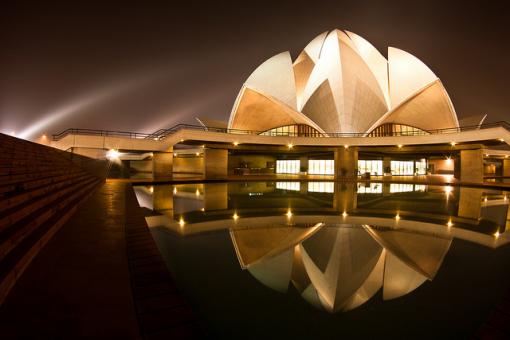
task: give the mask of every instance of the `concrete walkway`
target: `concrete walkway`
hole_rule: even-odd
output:
[[[178,290],[153,240],[130,183],[108,181],[78,208],[78,212],[57,232],[26,270],[0,307],[0,339],[37,338],[65,339],[88,338],[114,339],[201,338],[205,335],[188,303]]]
[[[87,200],[44,248],[27,269],[0,308],[0,338],[106,338],[140,338],[140,334],[131,291],[124,227],[125,209],[125,183],[106,183]]]

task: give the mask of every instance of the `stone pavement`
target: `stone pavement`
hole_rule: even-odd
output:
[[[165,337],[184,338],[198,337],[202,334],[196,323],[191,309],[177,291],[170,275],[163,263],[137,204],[130,184],[119,182],[107,182],[79,207],[78,211],[54,236],[31,263],[0,307],[0,339],[21,338],[50,338],[54,339],[99,338],[116,338],[128,339]]]

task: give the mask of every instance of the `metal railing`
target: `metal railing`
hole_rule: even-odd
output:
[[[468,131],[498,127],[502,127],[510,131],[510,124],[504,121],[499,122],[476,125],[457,127],[429,130],[415,130],[399,132],[393,132],[383,135],[370,135],[366,133],[333,133],[317,134],[317,132],[311,133],[280,132],[274,131],[270,132],[262,131],[210,127],[205,127],[200,125],[180,124],[174,126],[168,129],[161,129],[149,134],[143,133],[108,130],[80,129],[72,128],[53,135],[53,140],[57,141],[68,135],[85,135],[98,136],[121,137],[139,139],[161,140],[181,130],[192,130],[231,134],[254,135],[274,136],[295,137],[326,138],[353,137],[382,137],[405,136],[417,136],[454,133]]]

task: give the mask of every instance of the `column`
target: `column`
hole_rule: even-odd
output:
[[[173,163],[173,153],[171,148],[168,152],[154,152],[152,160],[153,162],[153,179],[168,179],[172,177]]]
[[[121,178],[130,178],[130,160],[121,160]]]
[[[483,149],[476,149],[474,150],[461,150],[460,155],[460,177],[461,181],[470,182],[474,182],[479,183],[483,182]]]
[[[510,177],[510,159],[504,159],[503,161],[503,165],[502,176],[506,177]]]
[[[213,210],[224,210],[228,209],[228,183],[208,183],[204,185],[204,209],[208,211]]]
[[[300,171],[308,172],[308,156],[300,156]]]
[[[391,174],[391,158],[388,156],[384,156],[383,159],[382,167],[383,169],[383,175],[387,174]]]
[[[335,182],[335,187],[333,204],[333,208],[337,211],[341,213],[345,212],[348,213],[356,209],[357,205],[357,183],[351,182]]]
[[[471,188],[461,187],[459,191],[459,201],[458,216],[466,218],[474,219],[478,220],[480,216],[481,210],[482,194],[482,190],[477,188]]]
[[[173,211],[173,185],[163,185],[159,184],[152,187],[153,193],[153,209],[160,212],[165,211]]]
[[[226,178],[228,169],[228,149],[214,149],[206,148],[204,151],[204,171],[205,179],[216,178]]]
[[[340,147],[334,149],[335,171],[335,179],[340,178],[357,178],[358,156],[358,147],[350,147],[348,148]]]

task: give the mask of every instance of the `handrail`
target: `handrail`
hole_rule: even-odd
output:
[[[483,129],[498,127],[502,127],[510,131],[510,123],[503,121],[498,122],[458,127],[418,131],[417,130],[401,132],[395,132],[385,135],[372,136],[367,133],[327,133],[323,134],[311,133],[304,133],[282,132],[270,131],[272,132],[249,130],[209,127],[205,127],[201,125],[179,124],[167,129],[160,129],[152,133],[143,133],[122,131],[106,130],[84,129],[70,128],[53,135],[53,140],[57,141],[68,135],[85,135],[100,136],[123,137],[138,139],[145,139],[160,140],[181,130],[193,130],[232,134],[241,134],[275,136],[296,137],[330,138],[349,137],[382,137],[405,136],[420,136],[432,134],[444,134]]]

